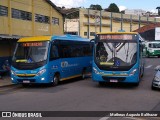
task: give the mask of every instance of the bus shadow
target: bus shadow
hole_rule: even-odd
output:
[[[38,83],[34,84],[28,84],[24,85],[26,84],[22,85],[22,87],[27,88],[45,88],[43,89],[53,87],[60,86],[73,83],[76,82],[85,80],[91,78],[91,76],[87,76],[85,77],[87,78],[83,79],[80,77],[70,79],[62,81],[59,81],[58,85],[54,86],[54,85],[50,83],[42,84],[36,84]]]
[[[64,81],[60,81],[59,85],[63,85],[72,83],[85,80],[90,78],[92,77],[88,75],[88,76],[85,77],[85,79],[83,79],[80,77],[69,79]]]
[[[106,83],[102,84],[98,84],[97,87],[99,88],[103,88],[116,89],[114,88],[119,89],[136,89],[138,86],[136,84],[126,83]]]

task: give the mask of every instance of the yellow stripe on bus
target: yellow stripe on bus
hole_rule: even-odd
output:
[[[33,77],[37,74],[16,74],[17,76],[22,77]]]
[[[78,77],[82,76],[80,75],[82,74],[78,75],[77,75],[65,78],[62,78],[61,81],[70,79]]]

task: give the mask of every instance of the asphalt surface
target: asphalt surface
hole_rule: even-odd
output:
[[[104,86],[99,86],[98,83],[92,81],[90,77],[84,80],[77,79],[61,82],[59,86],[53,87],[46,85],[30,86],[25,88],[20,85],[13,86],[2,88],[0,88],[0,111],[79,111],[77,112],[83,111],[124,111],[135,111],[139,112],[144,111],[160,111],[160,90],[151,90],[151,83],[155,72],[154,68],[160,64],[159,58],[146,58],[145,73],[143,78],[138,87],[132,85],[126,84],[108,84]],[[154,117],[113,117],[107,116],[87,117],[77,117],[73,115],[72,117],[52,117],[50,118],[48,117],[44,119],[59,120],[114,120],[118,119],[127,120],[133,119],[140,120],[155,120],[160,118]],[[92,114],[96,114],[95,112]],[[45,118],[40,118],[43,119]]]

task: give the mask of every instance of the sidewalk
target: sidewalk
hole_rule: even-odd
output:
[[[10,76],[5,76],[7,75],[1,77],[3,78],[0,78],[0,87],[9,86],[9,85],[13,85],[11,81],[11,80]]]

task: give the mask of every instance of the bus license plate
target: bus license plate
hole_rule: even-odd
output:
[[[23,80],[23,83],[29,83],[31,82],[27,80]]]
[[[111,82],[117,83],[119,81],[115,79],[110,79],[110,83]]]

